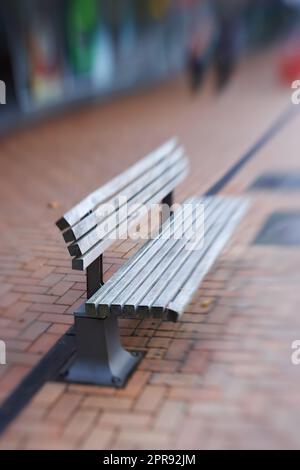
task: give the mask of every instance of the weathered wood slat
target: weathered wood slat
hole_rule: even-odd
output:
[[[156,237],[144,244],[142,248],[121,267],[116,274],[112,276],[104,286],[92,297],[86,302],[86,312],[92,315],[97,315],[97,306],[102,302],[104,302],[107,295],[113,300],[119,293],[127,287],[130,283],[139,273],[142,268],[159,250],[168,240],[164,238],[166,231],[170,232],[172,235],[182,221],[181,211],[177,209],[172,218],[165,222],[161,230]],[[197,202],[192,199],[186,201],[192,204]]]
[[[105,222],[109,215],[116,211],[121,210],[121,208],[135,196],[162,174],[169,170],[171,167],[184,160],[188,165],[188,162],[185,156],[183,147],[178,147],[172,152],[138,179],[122,189],[122,192],[109,199],[105,202],[105,206],[102,204],[90,214],[69,229],[64,232],[63,235],[66,242],[71,242],[76,240],[88,233],[92,229],[98,225]],[[104,209],[106,209],[106,213],[104,215]]]
[[[151,196],[159,191],[175,177],[186,172],[188,165],[187,161],[179,158],[173,166],[162,173],[160,172],[156,173],[156,178],[151,181],[147,186],[143,185],[141,190],[132,197],[127,204],[127,208],[124,204],[125,212],[122,211],[122,207],[118,208],[107,217],[104,217],[103,222],[98,225],[84,236],[72,244],[67,248],[72,256],[81,256],[97,243],[105,238],[115,231],[116,227],[124,220],[138,210],[137,205],[143,206]]]
[[[189,276],[184,285],[181,286],[173,300],[168,303],[165,309],[168,320],[176,321],[182,314],[186,306],[191,300],[195,291],[195,286],[199,286],[201,282],[213,264],[221,250],[229,239],[235,228],[247,209],[248,202],[242,202],[239,206],[231,217],[231,218],[223,229],[222,235],[217,238],[199,264]]]
[[[194,241],[194,248],[200,248],[193,251],[186,250],[186,244],[191,242],[191,233],[183,240],[164,240],[158,235],[156,239],[145,245],[141,252],[137,253],[131,263],[131,259],[113,277],[110,284],[101,289],[88,302],[86,306],[86,314],[94,316],[104,317],[113,312],[119,315],[139,317],[156,316],[162,317],[166,315],[169,320],[176,321],[182,313],[205,275],[215,260],[245,212],[247,205],[247,201],[228,197],[211,197],[205,199],[205,234],[204,247],[200,239]],[[179,216],[176,224],[176,211],[174,215],[173,226],[173,231],[178,230],[182,221]],[[185,227],[188,233],[192,217],[187,216],[185,220]],[[192,199],[193,204],[197,204],[197,199]]]
[[[164,280],[164,274],[169,265],[174,261],[177,265],[177,261],[185,246],[188,240],[189,234],[186,238],[182,238],[178,240],[168,240],[164,249],[159,251],[156,257],[148,263],[136,279],[132,282],[127,291],[122,292],[117,299],[112,301],[114,310],[119,303],[119,307],[124,308],[127,315],[133,314],[137,307],[147,294],[151,296],[150,292],[157,287],[159,290],[159,286]],[[212,217],[214,222],[218,201],[213,199],[213,203],[207,208],[206,213],[207,225],[209,225]],[[184,222],[184,228],[188,234],[191,227],[194,222],[196,211],[196,207],[194,211]]]
[[[149,272],[158,266],[158,279],[160,271],[164,269],[163,260],[163,254],[165,250],[167,252],[181,240],[163,239],[166,233],[174,234],[184,226],[184,230],[189,230],[194,220],[195,210],[193,214],[186,214],[186,218],[182,217],[180,208],[174,212],[174,226],[170,231],[167,223],[159,238],[151,241],[148,250],[139,261],[134,263],[133,266],[126,269],[126,276],[122,274],[116,273],[113,277],[112,284],[103,288],[92,298],[87,302],[87,312],[91,314],[96,314],[97,305],[101,304],[98,312],[100,316],[107,316],[107,309],[106,304],[112,303],[114,309],[119,308],[129,299],[133,296],[140,285],[148,282],[151,277],[148,277]],[[205,212],[206,224],[209,224],[210,217],[214,214],[216,208],[221,202],[219,198],[208,198],[202,199],[194,198],[185,202],[195,207],[200,204],[204,204],[205,208]],[[131,262],[126,262],[130,266]],[[161,270],[159,267],[162,262]]]
[[[72,259],[72,265],[73,269],[84,270],[95,258],[103,253],[105,249],[106,249],[113,244],[114,240],[107,239],[99,243],[82,256]],[[162,189],[158,192],[145,203],[145,207],[150,208],[152,204],[157,203],[163,199],[166,195],[170,193],[174,188],[177,185],[183,180],[187,172],[187,168],[174,178]],[[133,219],[127,223],[127,219],[123,223],[119,225],[118,229],[120,237],[126,232],[128,225],[134,223],[138,219]]]
[[[183,224],[188,229],[193,224],[193,213],[183,216],[178,222],[177,227],[174,227],[174,231],[171,235],[169,239],[162,239],[160,244],[156,244],[156,250],[154,253],[150,250],[139,265],[135,269],[130,272],[129,283],[126,279],[126,285],[114,290],[116,294],[115,299],[109,292],[106,300],[104,296],[103,301],[111,304],[113,309],[117,309],[121,310],[125,304],[131,304],[137,302],[140,295],[139,293],[141,290],[145,293],[147,290],[147,286],[153,282],[153,272],[158,269],[166,256],[171,256],[172,252],[179,251],[182,243],[181,239],[176,239],[176,234],[181,228]],[[100,315],[103,311],[100,305]],[[129,307],[127,312],[129,315]]]
[[[160,263],[156,269],[152,272],[150,279],[147,280],[140,289],[135,291],[133,295],[125,301],[124,314],[130,313],[138,309],[140,305],[150,310],[155,299],[163,293],[168,292],[172,289],[172,285],[176,285],[173,281],[177,274],[181,277],[183,274],[182,267],[187,268],[188,262],[185,267],[185,262],[192,256],[194,263],[199,253],[194,251],[192,252],[186,248],[188,242],[191,241],[191,234],[180,241],[175,250],[171,250],[167,258],[162,258]],[[224,216],[224,204],[216,198],[215,203],[210,214],[206,214],[205,221],[205,241],[210,238],[211,234],[219,222],[219,219]],[[191,243],[195,247],[204,242],[200,238]],[[162,302],[158,302],[159,306],[166,305]]]
[[[178,261],[178,266],[171,266],[166,270],[164,272],[164,282],[160,287],[160,293],[152,292],[152,296],[149,300],[149,305],[154,316],[157,309],[159,314],[162,314],[165,307],[176,295],[186,283],[193,271],[200,261],[201,259],[205,259],[207,253],[211,247],[215,246],[215,242],[219,240],[227,240],[225,228],[230,222],[230,220],[234,215],[238,208],[238,201],[230,201],[228,205],[222,209],[215,223],[205,237],[205,245],[202,249],[191,252],[184,253]],[[216,255],[220,250],[215,250]],[[194,290],[198,284],[194,284]],[[141,302],[145,304],[145,299]],[[174,272],[176,268],[178,272]],[[168,288],[165,287],[167,283]]]
[[[140,161],[105,185],[95,191],[80,202],[64,215],[56,224],[60,230],[64,230],[74,225],[96,207],[110,198],[115,194],[122,191],[122,189],[152,167],[156,165],[159,161],[175,150],[175,149],[178,144],[177,138],[172,138],[156,150],[147,155],[144,159]]]

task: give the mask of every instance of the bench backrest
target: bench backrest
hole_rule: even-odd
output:
[[[73,269],[83,270],[89,267],[114,241],[107,231],[107,227],[111,230],[118,230],[119,235],[126,231],[132,222],[137,222],[136,204],[145,205],[149,211],[151,204],[158,203],[165,199],[183,179],[186,175],[188,170],[188,162],[183,147],[179,145],[177,139],[173,138],[130,168],[126,171],[92,193],[67,212],[56,224],[63,233],[64,240],[68,245],[69,254],[73,257],[72,264]],[[127,211],[122,211],[125,197],[127,201]],[[106,208],[103,213],[103,204]],[[112,208],[107,211],[107,207]]]

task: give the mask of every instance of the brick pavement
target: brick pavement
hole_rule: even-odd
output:
[[[146,351],[145,357],[125,388],[121,390],[55,383],[47,383],[0,439],[0,448],[205,448],[300,447],[297,437],[299,372],[290,362],[291,340],[297,339],[299,324],[297,309],[299,295],[295,287],[298,280],[299,250],[253,246],[251,242],[266,216],[276,208],[300,208],[300,196],[256,193],[248,215],[206,279],[180,322],[176,324],[154,320],[121,320],[122,335],[125,346]],[[201,193],[225,171],[261,134],[287,104],[289,96],[272,82],[272,75],[263,57],[257,61],[260,74],[250,75],[252,62],[242,66],[235,80],[222,96],[214,98],[208,82],[203,93],[192,101],[180,79],[142,94],[97,108],[84,110],[3,138],[1,152],[1,267],[0,318],[1,336],[8,344],[8,365],[0,367],[0,399],[4,399],[73,322],[72,313],[84,297],[85,287],[83,274],[70,270],[70,261],[58,232],[53,225],[55,220],[82,196],[124,168],[173,133],[177,133],[187,146],[193,164],[189,181],[178,189],[177,200],[193,193]],[[226,193],[242,193],[256,176],[266,169],[299,169],[296,140],[300,121],[298,117],[270,143],[259,154],[225,189]],[[109,277],[136,248],[125,240],[105,255],[105,277]]]

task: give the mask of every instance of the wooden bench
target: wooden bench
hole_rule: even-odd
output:
[[[126,351],[121,345],[117,317],[145,318],[151,316],[177,321],[244,213],[248,203],[239,198],[221,197],[191,198],[173,211],[158,230],[156,236],[147,241],[103,286],[102,255],[115,241],[116,230],[119,237],[127,233],[129,227],[141,220],[154,204],[163,203],[171,208],[173,202],[172,192],[188,173],[188,161],[184,149],[174,138],[104,186],[95,191],[63,216],[57,223],[68,246],[73,268],[87,271],[87,301],[75,312],[76,358],[67,369],[66,381],[121,386],[140,360],[142,354]],[[198,221],[204,207],[205,235],[203,239]]]

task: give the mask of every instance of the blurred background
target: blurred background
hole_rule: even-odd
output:
[[[195,90],[199,88],[206,71],[213,67],[216,72],[216,88],[221,88],[227,83],[236,64],[241,56],[267,46],[282,37],[294,36],[299,17],[300,3],[296,0],[98,0],[2,0],[0,8],[0,79],[6,83],[6,106],[1,107],[0,120],[0,130],[5,129],[19,121],[43,114],[91,99],[104,99],[117,93],[130,90],[172,77],[186,68],[190,75],[190,87]],[[300,71],[300,53],[297,49],[297,41],[289,39],[294,45],[284,57],[281,74],[289,80]]]

